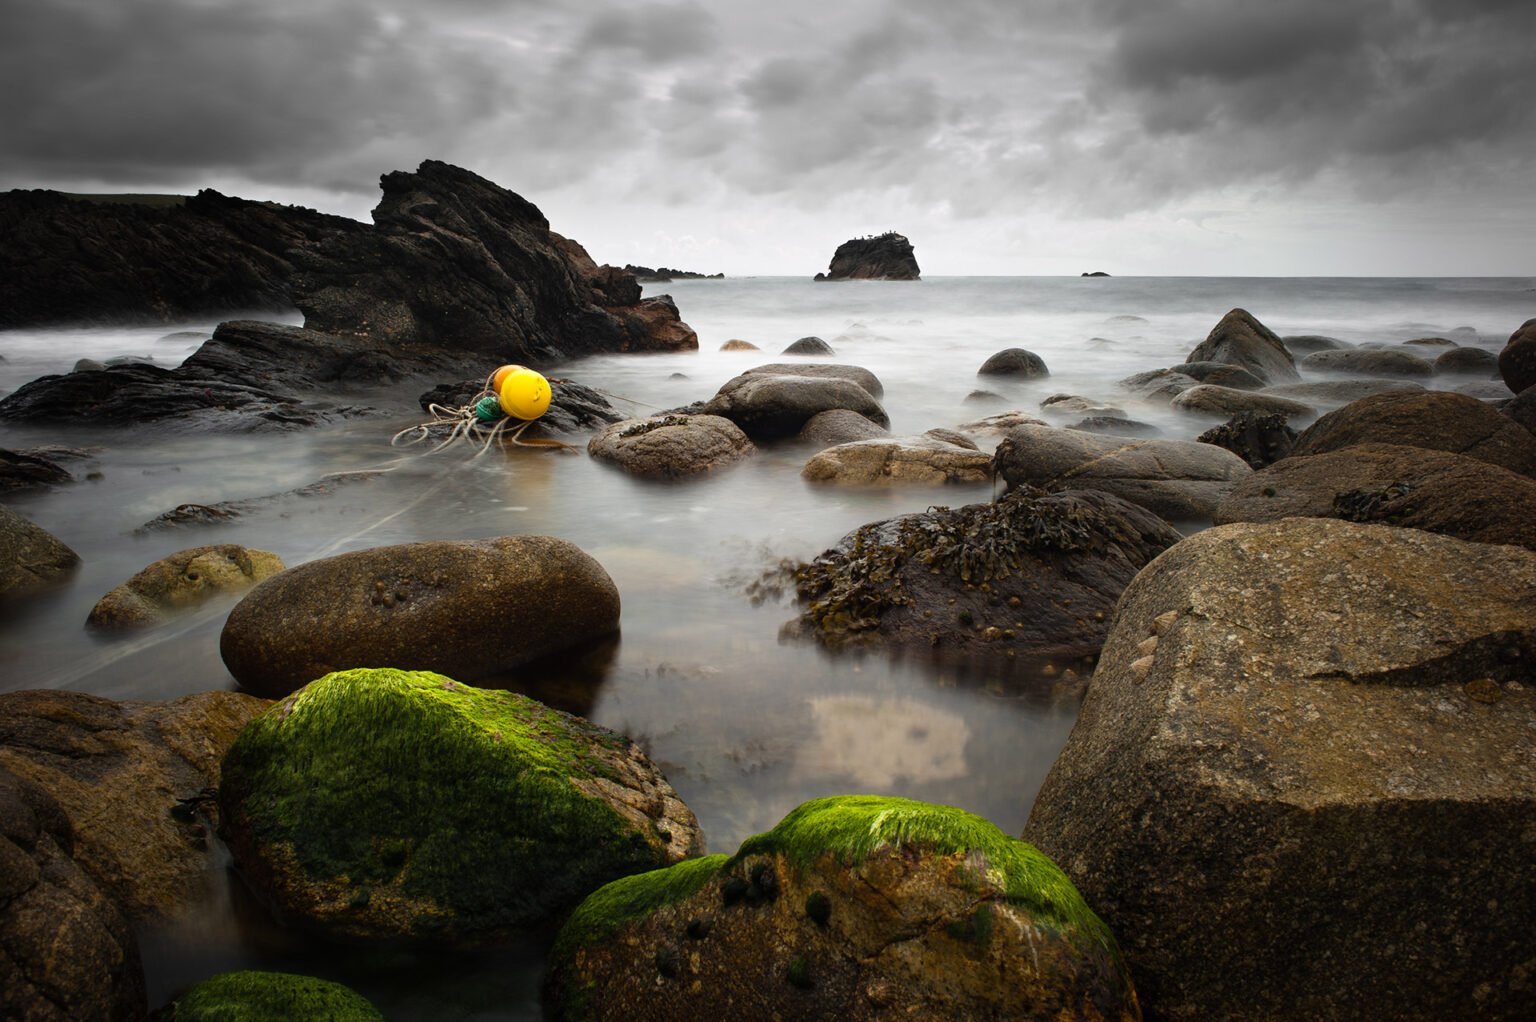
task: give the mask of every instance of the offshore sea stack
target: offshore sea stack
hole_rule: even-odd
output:
[[[907,238],[892,231],[879,235],[852,239],[840,245],[835,252],[827,273],[817,273],[814,279],[830,281],[854,279],[914,281],[921,279],[912,244]]]

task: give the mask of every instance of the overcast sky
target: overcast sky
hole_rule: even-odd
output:
[[[846,237],[894,228],[912,239],[925,275],[965,274],[1508,275],[1536,275],[1536,0],[779,0],[775,3],[436,1],[248,0],[0,0],[0,186],[95,191],[189,191],[206,185],[250,198],[274,198],[368,219],[381,173],[435,157],[469,168],[527,197],[602,262],[661,264],[726,274],[814,274]]]

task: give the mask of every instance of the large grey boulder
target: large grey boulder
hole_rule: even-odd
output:
[[[1023,836],[1057,861],[1121,939],[1148,1017],[1170,1019],[1526,1019],[1536,998],[1530,931],[1536,900],[1529,869],[1536,832],[1536,693],[1529,667],[1536,650],[1536,553],[1401,529],[1319,519],[1217,527],[1184,540],[1148,567],[1126,590],[1076,726],[1036,800]]]
[[[1525,475],[1536,476],[1536,437],[1485,403],[1470,396],[1441,391],[1385,393],[1364,398],[1325,415],[1299,435],[1293,455],[1318,454],[1362,443],[1387,443],[1464,454]]]
[[[609,426],[589,440],[588,452],[594,459],[614,465],[633,475],[657,479],[677,479],[711,472],[751,456],[757,450],[749,438],[729,419],[711,415],[668,414],[660,416],[624,420]]]
[[[1283,459],[1239,484],[1217,507],[1215,523],[1267,522],[1289,517],[1333,518],[1421,529],[1470,541],[1514,545],[1536,549],[1536,531],[1531,522],[1531,510],[1536,507],[1536,480],[1464,455],[1396,445],[1367,443],[1331,452]]]
[[[0,505],[0,597],[44,588],[58,584],[74,571],[80,560],[76,553],[50,533],[17,514],[4,505]]]
[[[544,536],[518,535],[471,541],[426,541],[351,552],[298,565],[259,584],[231,612],[220,637],[220,651],[227,667],[244,689],[276,698],[333,671],[369,666],[436,671],[474,682],[545,655],[587,644],[618,629],[620,604],[617,588],[599,563],[567,540]]]
[[[1238,482],[1248,477],[1253,470],[1237,455],[1213,445],[1189,441],[1151,439],[1143,440],[1026,424],[1009,432],[999,444],[995,454],[996,471],[1011,486],[1037,486],[1048,489],[1099,489],[1141,505],[1170,520],[1209,519],[1220,499]]]
[[[787,376],[804,376],[847,380],[860,386],[876,399],[883,397],[883,385],[874,373],[860,366],[834,363],[769,363],[747,370],[744,375]]]
[[[812,456],[802,468],[801,476],[809,482],[860,485],[934,485],[987,482],[991,474],[991,454],[980,452],[973,444],[968,447],[931,436],[884,437],[861,440],[829,447]]]
[[[702,409],[705,414],[722,416],[734,422],[753,440],[787,437],[796,434],[813,415],[832,409],[846,409],[859,413],[881,427],[889,427],[889,418],[877,400],[861,385],[845,378],[797,373],[780,375],[757,372],[741,375],[727,382]]]
[[[1299,380],[1293,357],[1279,337],[1244,309],[1237,308],[1228,312],[1213,328],[1204,341],[1190,352],[1186,363],[1218,362],[1242,367],[1267,384]]]

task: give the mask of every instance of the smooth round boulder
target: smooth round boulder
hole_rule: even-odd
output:
[[[820,337],[812,336],[807,336],[798,339],[786,347],[782,353],[788,355],[822,356],[827,357],[835,356],[835,352],[829,344]]]
[[[313,977],[273,972],[244,970],[220,974],[195,985],[178,997],[157,1017],[165,1022],[255,1022],[268,1019],[289,1022],[384,1022],[384,1016],[364,997],[342,984]]]
[[[1529,671],[1536,645],[1536,553],[1399,528],[1295,517],[1270,524],[1225,525],[1188,537],[1149,566],[1127,587],[1074,729],[1037,797],[1023,835],[1058,863],[1120,939],[1148,1019],[1393,1020],[1525,1019],[1536,995],[1530,928],[1536,905],[1529,865],[1536,832],[1536,690]]]
[[[883,397],[883,386],[874,373],[860,366],[841,364],[809,363],[771,363],[748,369],[744,375],[793,376],[804,376],[847,380],[860,386],[876,399]]]
[[[795,435],[814,414],[836,408],[847,409],[863,415],[877,425],[889,428],[889,418],[877,400],[860,384],[839,376],[798,373],[781,375],[753,371],[728,381],[702,409],[705,414],[722,416],[732,421],[754,440],[775,439]]]
[[[1200,384],[1182,391],[1172,398],[1171,406],[1179,410],[1198,414],[1228,416],[1244,412],[1260,414],[1277,414],[1289,417],[1309,417],[1317,413],[1313,407],[1292,399],[1250,390],[1244,390],[1210,384]]]
[[[919,1019],[958,1022],[987,1019],[1137,1020],[1142,1015],[1114,938],[1052,861],[982,818],[954,808],[890,797],[855,795],[816,799],[799,806],[770,831],[747,839],[733,856],[716,855],[615,882],[593,893],[572,915],[556,939],[545,987],[547,1011],[558,1022],[700,1022],[719,1019]]]
[[[1292,355],[1278,336],[1244,309],[1236,308],[1229,311],[1212,329],[1205,340],[1191,351],[1185,363],[1215,362],[1239,366],[1267,384],[1299,380]]]
[[[62,583],[79,566],[80,558],[73,550],[50,533],[17,514],[8,507],[0,504],[0,597],[53,587]]]
[[[1292,453],[1298,455],[1320,454],[1362,443],[1386,443],[1464,454],[1527,476],[1536,476],[1536,437],[1485,403],[1469,396],[1442,391],[1382,393],[1358,400],[1323,416],[1301,434]]]
[[[1473,542],[1516,545],[1536,550],[1536,530],[1531,523],[1531,509],[1536,508],[1536,480],[1464,455],[1395,445],[1367,443],[1321,454],[1287,458],[1273,464],[1238,485],[1217,505],[1215,523],[1276,521],[1288,517],[1330,518],[1419,529]]]
[[[1512,393],[1519,394],[1536,385],[1536,317],[1526,321],[1512,334],[1499,354],[1497,360],[1499,374]]]
[[[797,436],[797,440],[824,448],[860,440],[889,436],[889,431],[857,413],[846,409],[831,409],[815,415],[808,419]]]
[[[560,915],[607,881],[667,865],[699,852],[702,843],[696,820],[645,753],[626,737],[513,692],[473,688],[432,672],[362,669],[327,675],[280,702],[243,729],[224,758],[218,796],[226,844],[251,889],[287,921],[349,939],[411,939],[462,945],[493,941]]]
[[[1049,371],[1041,356],[1022,348],[1009,348],[998,352],[987,358],[978,370],[978,375],[998,375],[1025,378],[1049,377]]]
[[[624,420],[609,426],[590,439],[587,452],[596,460],[614,465],[633,475],[654,479],[677,479],[708,473],[751,456],[757,450],[749,438],[729,419],[711,415],[668,414],[661,416]]]
[[[990,478],[992,458],[967,440],[968,446],[935,436],[925,435],[916,437],[880,437],[841,444],[824,449],[811,457],[802,468],[801,477],[809,482],[850,485],[938,485],[962,483],[984,483]]]
[[[1347,373],[1368,376],[1400,377],[1405,376],[1431,376],[1434,372],[1433,362],[1407,351],[1384,349],[1356,349],[1314,352],[1303,359],[1300,366],[1307,370],[1317,372]]]
[[[220,594],[241,591],[283,570],[283,562],[275,553],[247,548],[233,543],[191,548],[171,554],[153,563],[102,597],[89,614],[86,624],[103,630],[137,628],[161,623],[178,611],[201,604]]]
[[[233,608],[220,636],[220,651],[226,666],[245,690],[277,698],[323,675],[352,667],[389,665],[406,669],[433,670],[476,681],[557,651],[581,646],[617,630],[620,610],[619,592],[600,564],[569,541],[552,537],[523,535],[470,541],[428,541],[355,551],[299,565],[263,581]]]

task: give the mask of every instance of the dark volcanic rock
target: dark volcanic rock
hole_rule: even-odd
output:
[[[1293,357],[1280,338],[1245,310],[1238,308],[1230,311],[1216,324],[1203,342],[1190,352],[1186,363],[1218,362],[1242,367],[1267,384],[1299,380]]]
[[[112,899],[101,891],[71,858],[74,840],[69,821],[56,801],[43,788],[0,767],[0,1018],[30,1022],[79,1022],[86,1019],[107,1022],[135,1022],[146,1015],[145,991],[138,947],[130,925]]]
[[[1512,393],[1519,394],[1536,385],[1536,317],[1524,322],[1511,336],[1498,356],[1498,371]]]
[[[428,159],[413,173],[398,171],[382,176],[383,198],[373,212],[374,229],[331,239],[303,254],[293,284],[294,299],[312,329],[363,336],[380,345],[408,341],[476,354],[500,361],[534,365],[595,352],[696,349],[697,336],[678,320],[670,299],[641,300],[633,276],[611,267],[598,267],[579,245],[552,232],[545,217],[531,202],[468,171]]]
[[[913,247],[907,238],[894,232],[888,232],[882,235],[853,239],[838,246],[826,274],[817,274],[816,280],[872,279],[883,280],[914,281],[919,279],[920,273]]]
[[[1262,469],[1289,455],[1295,444],[1298,433],[1288,426],[1285,414],[1264,414],[1248,411],[1238,413],[1225,423],[1208,430],[1197,437],[1197,441],[1215,445],[1230,451],[1242,458],[1254,469]],[[1239,486],[1245,486],[1250,480],[1245,480]]]
[[[1516,545],[1536,550],[1536,528],[1531,527],[1531,509],[1536,507],[1536,480],[1464,455],[1395,445],[1367,443],[1321,454],[1285,458],[1241,483],[1219,503],[1215,517],[1216,524],[1275,521],[1289,517],[1331,518],[1420,529],[1474,542]]]
[[[1440,391],[1385,393],[1363,398],[1324,416],[1302,433],[1292,453],[1296,455],[1319,454],[1363,443],[1387,443],[1464,454],[1528,476],[1536,476],[1536,437],[1485,403],[1469,396]]]
[[[795,573],[797,591],[806,608],[788,630],[811,636],[829,646],[881,645],[917,650],[936,649],[973,656],[1078,658],[1097,654],[1117,597],[1136,572],[1181,537],[1168,523],[1142,508],[1100,491],[1072,491],[1050,494],[1020,486],[995,502],[931,510],[864,525]]]
[[[295,254],[327,239],[365,234],[366,224],[301,208],[228,197],[205,189],[179,204],[159,206],[124,202],[91,202],[48,191],[12,191],[0,197],[0,329],[56,323],[169,322],[256,311],[287,312],[295,307],[288,292]]]
[[[1414,530],[1319,519],[1290,519],[1272,524],[1221,526],[1190,537],[1163,555],[1126,588],[1076,725],[1040,792],[1023,835],[1058,863],[1119,938],[1148,1019],[1308,1021],[1323,1019],[1526,1020],[1536,1000],[1530,929],[1536,902],[1529,866],[1536,827],[1536,693],[1529,666],[1536,651],[1536,552],[1465,542]]]

